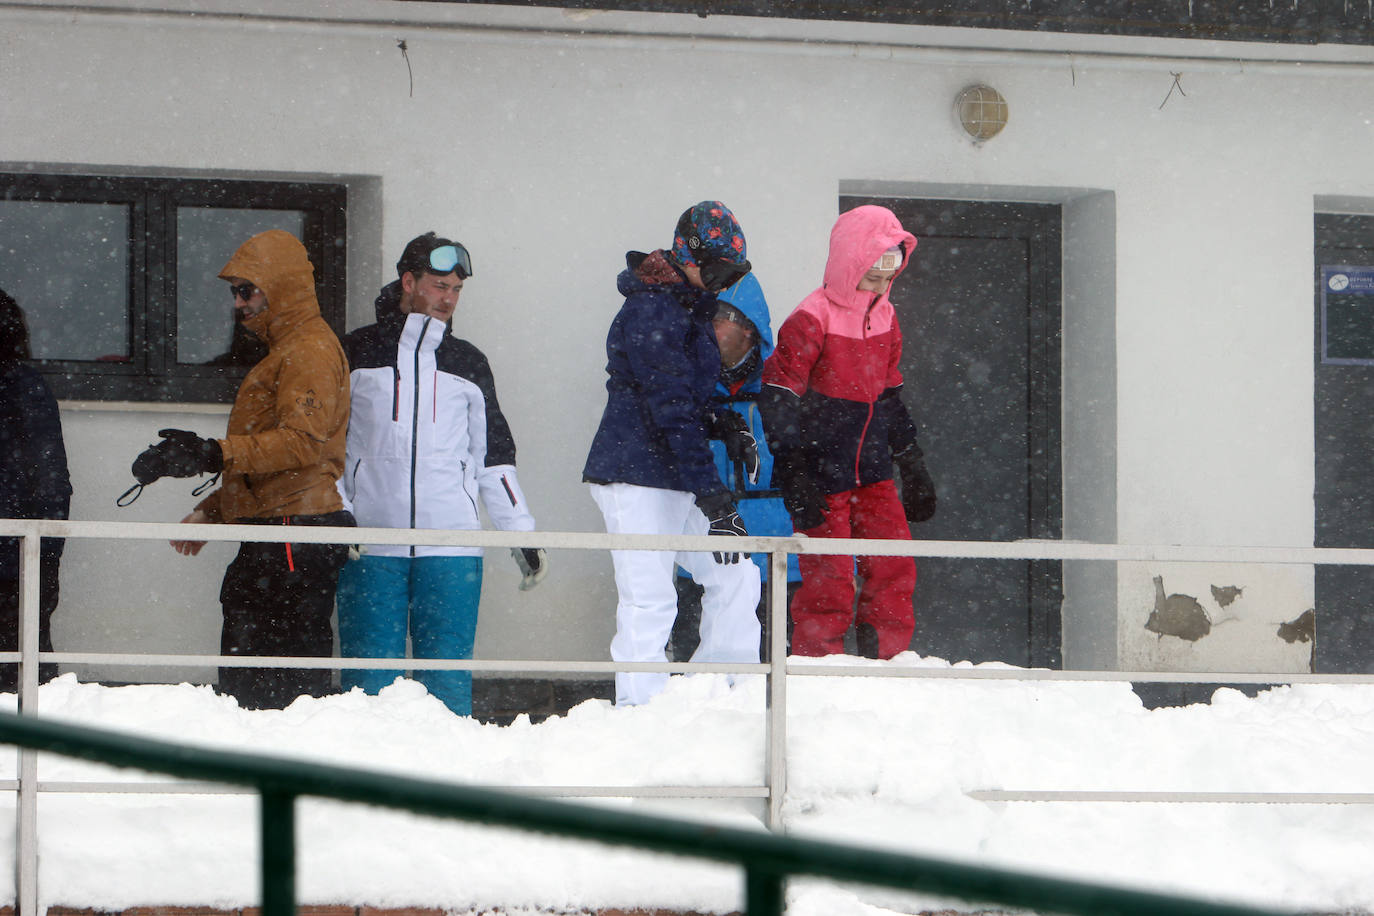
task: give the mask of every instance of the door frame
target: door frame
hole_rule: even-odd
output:
[[[1027,358],[1027,538],[1059,540],[1063,533],[1063,491],[1062,464],[1063,430],[1062,326],[1063,304],[1063,206],[1054,203],[878,196],[851,193],[839,195],[840,212],[866,203],[884,206],[896,213],[907,230],[919,237],[937,226],[939,235],[966,233],[969,237],[1024,240],[1028,247]],[[1026,571],[1029,600],[1027,657],[1031,666],[1058,669],[1063,667],[1063,564],[1058,561],[1027,561]]]

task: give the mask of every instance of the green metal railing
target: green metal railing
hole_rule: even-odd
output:
[[[260,795],[261,892],[263,916],[292,916],[295,911],[295,801],[305,795],[405,810],[417,813],[718,861],[742,866],[746,875],[747,916],[776,916],[783,912],[785,879],[794,875],[858,883],[1038,911],[1095,916],[1278,916],[1274,911],[1079,882],[846,845],[617,811],[377,772],[193,747],[7,713],[0,715],[0,743],[179,777],[253,787]]]

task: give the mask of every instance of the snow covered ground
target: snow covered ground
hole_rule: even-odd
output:
[[[1374,809],[1356,805],[983,803],[966,796],[973,789],[1071,789],[1245,792],[1374,792],[1374,687],[1304,685],[1270,690],[1253,699],[1223,688],[1210,705],[1146,710],[1126,683],[980,681],[941,679],[795,677],[789,681],[789,782],[784,821],[789,832],[981,863],[1311,912],[1374,909]],[[539,724],[486,725],[454,716],[413,681],[400,681],[375,698],[355,693],[300,701],[283,711],[244,711],[204,686],[88,686],[67,675],[41,689],[39,711],[46,717],[205,746],[283,755],[431,778],[502,785],[678,785],[761,784],[764,770],[763,678],[750,677],[730,688],[722,676],[677,677],[650,705],[624,710],[595,699]],[[735,868],[306,799],[300,804],[298,895],[302,902],[444,907],[459,912],[497,903],[532,908],[663,907],[725,913],[741,906],[741,876]],[[252,796],[45,795],[40,797],[40,902],[114,909],[140,904],[257,905],[256,799]],[[937,904],[877,889],[844,888],[797,881],[788,890],[792,916],[867,916]],[[762,830],[760,800],[617,800],[578,803],[609,804]],[[161,779],[45,755],[40,779]],[[0,816],[0,857],[13,856],[13,818]],[[12,867],[0,863],[0,894],[13,896]],[[908,653],[889,665],[946,666]],[[0,778],[12,776],[13,756],[5,753]]]

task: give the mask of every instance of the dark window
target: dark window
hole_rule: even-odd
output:
[[[231,402],[242,378],[266,346],[235,324],[230,291],[217,274],[243,240],[266,229],[286,229],[302,240],[312,260],[322,316],[342,336],[345,320],[346,188],[326,183],[176,178],[167,179],[0,174],[0,286],[19,302],[30,325],[33,357],[59,398],[175,402]]]

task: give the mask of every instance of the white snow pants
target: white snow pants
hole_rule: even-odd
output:
[[[701,641],[691,660],[695,662],[755,663],[759,661],[760,626],[756,614],[761,591],[758,567],[742,554],[736,564],[718,564],[710,553],[674,553],[667,551],[615,550],[611,551],[618,593],[617,629],[609,650],[614,661],[654,662],[667,661],[665,650],[678,609],[674,565],[681,565],[703,589],[700,631]],[[696,504],[692,493],[620,483],[590,485],[592,496],[604,516],[608,534],[707,535],[710,524]],[[616,674],[616,705],[643,704],[665,687],[667,673],[621,672]]]

